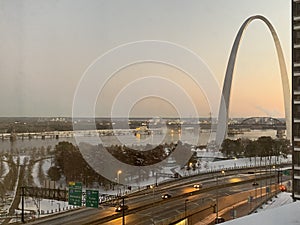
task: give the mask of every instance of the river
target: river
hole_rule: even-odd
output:
[[[194,145],[205,145],[215,138],[215,132],[211,133],[205,132],[196,133],[189,131],[180,134],[176,133],[168,132],[162,134],[140,135],[129,134],[128,131],[126,134],[115,136],[103,136],[99,137],[99,139],[95,141],[95,137],[84,137],[84,141],[95,144],[101,142],[104,146],[117,145],[125,145],[129,146],[134,145],[147,145],[145,144],[157,145],[163,143],[167,143],[176,142],[180,140],[185,143],[188,143]],[[47,138],[43,139],[39,138],[29,139],[23,139],[25,140],[18,139],[12,142],[8,139],[0,140],[0,152],[5,152],[14,151],[18,150],[21,151],[25,149],[38,148],[44,147],[45,148],[49,147],[54,148],[55,145],[62,141],[72,142],[70,143],[76,144],[76,141],[74,137],[60,137],[59,139],[51,138]],[[249,131],[229,137],[230,139],[245,138],[254,140],[261,136],[271,136],[272,138],[276,138],[276,130],[253,130]]]

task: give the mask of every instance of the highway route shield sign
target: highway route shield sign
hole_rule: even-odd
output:
[[[86,207],[89,207],[98,208],[99,202],[99,191],[97,190],[86,190]]]
[[[82,183],[80,182],[69,182],[68,202],[69,205],[80,206],[82,205]]]

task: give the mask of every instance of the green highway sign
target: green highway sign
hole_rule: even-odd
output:
[[[82,186],[81,182],[69,182],[69,188],[68,203],[69,205],[80,206],[82,205]]]
[[[285,170],[284,169],[283,174],[289,176],[290,175],[290,171],[289,170]]]
[[[99,202],[99,191],[97,190],[86,190],[86,207],[89,207],[98,208]]]

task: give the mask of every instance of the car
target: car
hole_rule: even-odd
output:
[[[202,184],[194,184],[193,187],[198,189],[201,188],[202,188]]]
[[[161,197],[163,198],[161,199],[166,199],[171,198],[171,195],[167,193],[165,195],[164,193]]]
[[[257,182],[253,182],[252,185],[254,186],[258,186],[259,184]]]
[[[123,212],[121,211],[125,210],[123,211],[128,210],[129,206],[128,208],[128,205],[123,205],[121,204],[115,207],[115,212]]]
[[[215,219],[215,224],[217,224],[225,222],[225,219],[222,217],[218,217],[216,218]]]
[[[279,185],[279,189],[282,193],[283,192],[287,191],[287,189],[285,185]]]

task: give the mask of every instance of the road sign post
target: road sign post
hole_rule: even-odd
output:
[[[68,203],[69,205],[80,206],[82,205],[82,183],[80,182],[69,182],[69,188]]]
[[[97,190],[86,190],[86,207],[89,207],[98,208],[99,202],[99,191]]]

